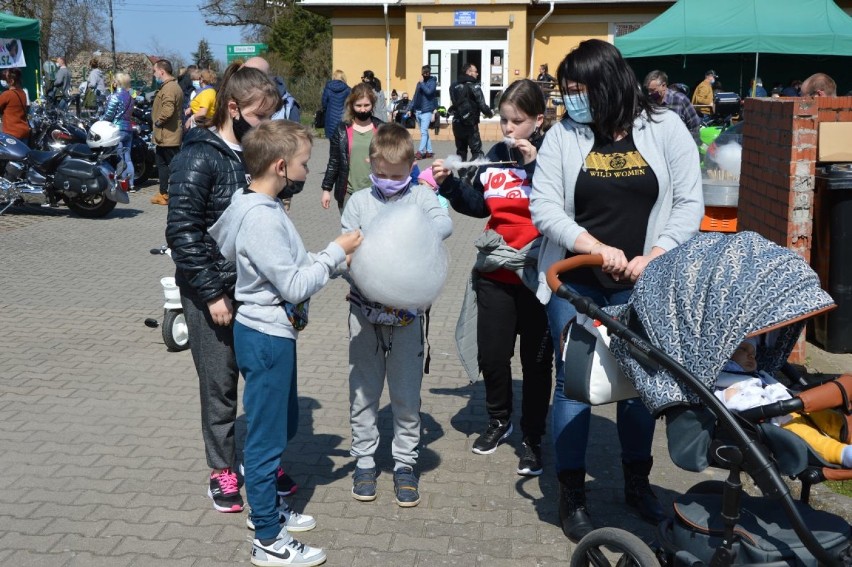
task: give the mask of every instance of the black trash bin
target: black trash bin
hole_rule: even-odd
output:
[[[811,254],[812,264],[820,277],[821,283],[839,306],[835,309],[814,319],[814,338],[827,351],[833,353],[852,353],[852,162],[816,168],[814,238]]]

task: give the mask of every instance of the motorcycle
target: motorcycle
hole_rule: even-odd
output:
[[[134,107],[132,115],[133,117],[132,126],[134,133],[131,149],[131,157],[134,168],[134,185],[138,187],[150,178],[156,175],[155,147],[152,136],[151,106],[144,104],[144,97],[137,97],[137,106]]]
[[[125,165],[119,161],[118,171],[107,161],[108,157],[115,154],[119,141],[119,131],[115,125],[104,121],[93,124],[87,135],[86,144],[70,144],[53,151],[30,150],[24,143],[11,136],[0,134],[0,202],[0,215],[14,205],[33,205],[55,207],[62,202],[77,215],[87,218],[97,218],[104,217],[113,210],[117,202],[129,204],[129,196],[118,181]]]
[[[180,291],[175,282],[175,277],[168,276],[160,279],[160,283],[163,288],[165,302],[163,306],[164,312],[162,326],[156,319],[150,318],[144,320],[145,325],[151,328],[161,327],[162,337],[168,350],[177,352],[189,349],[189,333],[182,307]],[[171,255],[167,244],[159,248],[151,249],[150,253],[154,255]]]

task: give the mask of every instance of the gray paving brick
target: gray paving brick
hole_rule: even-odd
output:
[[[162,295],[158,279],[174,270],[167,258],[149,256],[146,249],[162,244],[166,210],[146,202],[156,189],[151,185],[108,218],[89,221],[66,214],[0,216],[0,245],[4,251],[4,293],[0,301],[0,328],[17,330],[0,336],[0,364],[4,379],[0,392],[0,448],[9,489],[0,494],[0,565],[66,565],[202,566],[248,564],[250,547],[244,514],[215,513],[205,493],[207,470],[199,424],[197,380],[189,352],[167,353],[158,331],[143,326],[145,317],[162,317]],[[423,500],[417,508],[403,510],[393,503],[390,451],[391,427],[387,392],[381,402],[379,464],[383,468],[377,501],[366,505],[351,498],[347,371],[346,284],[338,279],[311,300],[311,325],[299,338],[300,431],[286,452],[287,469],[301,488],[290,503],[317,518],[320,525],[303,539],[328,550],[330,566],[464,565],[487,567],[566,564],[572,548],[556,524],[556,490],[550,440],[545,438],[545,475],[529,481],[516,476],[518,433],[490,457],[471,454],[470,446],[487,422],[482,380],[470,386],[456,358],[453,334],[464,283],[474,258],[473,242],[485,223],[451,212],[456,233],[446,242],[452,258],[447,286],[433,307],[431,325],[432,373],[424,378],[422,395],[423,435],[419,470]],[[595,519],[649,538],[654,530],[624,508],[612,405],[593,409],[595,442],[589,447],[589,499]],[[315,201],[329,143],[321,139],[316,145],[305,198],[295,199],[292,217],[309,249],[320,249],[339,232],[339,215],[320,209]],[[718,477],[718,473],[688,474],[675,468],[667,457],[662,426],[654,440],[655,468],[651,479],[665,504],[699,480]],[[848,499],[828,495],[841,510],[852,509]],[[438,155],[450,154],[453,145],[440,141]],[[68,248],[55,247],[55,234],[62,234]],[[520,379],[515,379],[516,400],[520,401]],[[517,352],[512,371],[520,376]],[[63,294],[46,292],[61,287]]]

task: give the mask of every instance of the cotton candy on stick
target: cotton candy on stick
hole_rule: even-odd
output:
[[[457,174],[461,168],[476,167],[487,165],[513,164],[517,162],[513,161],[491,161],[484,157],[477,158],[471,161],[462,161],[460,157],[456,154],[452,154],[443,160],[443,166],[453,172]]]
[[[430,306],[438,297],[446,281],[448,270],[448,254],[441,238],[433,228],[425,213],[414,203],[393,203],[386,206],[363,230],[364,238],[358,249],[353,253],[350,268],[351,277],[360,292],[369,300],[393,307],[413,310]]]

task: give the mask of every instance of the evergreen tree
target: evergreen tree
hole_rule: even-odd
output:
[[[197,50],[191,54],[191,58],[195,65],[197,65],[199,69],[203,69],[208,68],[217,71],[218,64],[211,51],[208,43],[206,39],[200,39]]]
[[[268,39],[269,49],[280,54],[282,58],[290,64],[292,76],[301,77],[307,72],[305,55],[320,45],[326,44],[330,45],[331,33],[331,24],[328,18],[318,15],[301,8],[298,4],[294,4],[290,9],[280,15],[274,23]],[[329,59],[328,65],[330,68],[330,49],[327,53]]]

